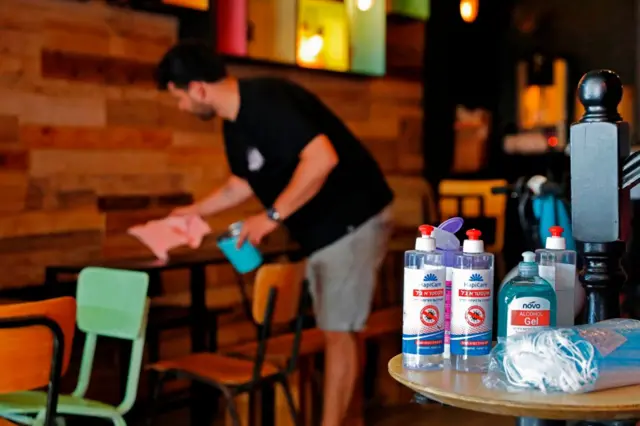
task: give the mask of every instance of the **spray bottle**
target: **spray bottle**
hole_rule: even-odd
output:
[[[557,325],[560,327],[573,327],[576,314],[575,307],[575,294],[576,290],[582,290],[580,284],[576,287],[576,265],[577,255],[575,251],[566,249],[566,243],[565,238],[561,236],[564,230],[561,226],[553,226],[548,229],[552,236],[546,239],[545,248],[536,250],[536,261],[539,265],[539,273],[542,278],[549,282],[556,292],[558,306],[557,313]]]
[[[445,270],[442,253],[436,251],[436,242],[432,235],[434,227],[429,225],[423,225],[419,227],[421,235],[416,241],[415,250],[410,250],[405,253],[404,284],[403,313],[403,365],[410,369],[430,370],[443,368],[444,334],[445,286]]]
[[[443,357],[447,361],[450,357],[450,333],[451,311],[451,292],[452,276],[455,258],[455,254],[460,252],[460,242],[455,234],[463,227],[464,221],[461,217],[453,217],[443,222],[434,230],[432,234],[435,238],[438,251],[442,252],[444,256],[444,264],[446,268],[445,297],[445,340]]]
[[[480,240],[481,232],[475,229],[469,229],[466,234],[468,239],[464,241],[462,252],[455,255],[455,264],[452,277],[451,356],[451,365],[455,370],[471,372],[482,372],[486,370],[492,345],[492,320],[493,316],[494,260],[493,254],[484,251],[484,242]]]
[[[521,332],[531,331],[543,328],[556,326],[556,315],[557,305],[556,294],[550,283],[538,275],[539,266],[535,261],[535,254],[529,251],[522,253],[523,261],[518,264],[518,275],[504,285],[500,290],[498,300],[498,339],[499,343],[508,337]]]

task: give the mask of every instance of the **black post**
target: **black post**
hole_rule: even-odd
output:
[[[625,279],[621,263],[625,248],[625,241],[630,231],[630,185],[625,182],[629,174],[625,165],[629,159],[630,149],[629,124],[623,121],[617,109],[623,93],[622,83],[616,74],[606,69],[585,73],[579,84],[578,93],[586,112],[578,123],[572,124],[570,133],[572,229],[584,267],[579,277],[587,296],[584,321],[589,324],[620,316],[620,291]],[[636,422],[600,422],[584,421],[579,426],[614,425],[632,425]]]
[[[623,121],[617,110],[618,105],[622,97],[622,84],[618,76],[611,71],[602,70],[588,72],[580,81],[578,89],[580,101],[585,106],[585,113],[579,122],[572,125],[570,135],[571,147],[571,198],[573,235],[578,243],[578,250],[584,262],[584,268],[580,278],[587,295],[587,302],[584,321],[591,323],[620,316],[619,294],[624,281],[621,260],[625,250],[625,240],[630,230],[630,195],[628,189],[623,189],[623,167],[630,153],[629,124]]]

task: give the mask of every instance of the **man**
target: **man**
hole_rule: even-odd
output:
[[[232,175],[224,185],[193,205],[175,210],[174,214],[212,215],[237,205],[255,194],[264,207],[265,211],[244,220],[240,238],[256,245],[282,223],[308,256],[307,271],[318,326],[326,334],[326,359],[323,426],[338,426],[343,424],[359,373],[359,366],[356,333],[363,329],[369,314],[377,270],[385,254],[390,222],[389,208],[393,195],[374,159],[342,122],[314,95],[289,81],[272,78],[238,79],[228,76],[220,58],[208,47],[193,43],[181,43],[168,51],[158,66],[157,77],[160,89],[167,89],[176,99],[181,110],[207,121],[217,115],[223,119],[225,148]]]

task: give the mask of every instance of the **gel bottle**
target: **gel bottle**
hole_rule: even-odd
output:
[[[423,225],[419,227],[422,236],[416,239],[415,249],[405,252],[403,312],[403,339],[402,343],[403,365],[410,369],[431,370],[443,368],[445,309],[445,270],[442,253],[436,251],[436,241],[431,235],[434,228],[429,225]]]
[[[553,226],[548,229],[552,236],[546,239],[545,248],[536,250],[536,261],[539,265],[539,273],[542,278],[549,282],[556,292],[558,308],[556,321],[559,327],[570,327],[574,325],[576,315],[575,306],[576,292],[582,290],[580,283],[576,283],[576,263],[577,255],[575,251],[566,249],[566,240],[562,236],[564,229],[559,226]]]
[[[486,371],[492,344],[493,299],[494,277],[494,255],[484,252],[484,242],[480,240],[481,232],[475,229],[469,229],[466,234],[468,239],[463,242],[463,249],[461,253],[455,254],[455,265],[452,272],[451,341],[451,365],[455,370],[469,372],[482,372]]]
[[[531,252],[523,252],[523,261],[518,264],[518,275],[504,285],[499,292],[498,303],[498,343],[502,342],[508,337],[518,333],[556,326],[556,313],[557,305],[556,294],[550,283],[538,275],[538,265],[535,261],[535,254]]]

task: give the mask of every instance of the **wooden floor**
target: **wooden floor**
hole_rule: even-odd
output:
[[[512,426],[516,423],[513,418],[475,413],[463,410],[435,405],[422,406],[414,404],[401,405],[403,406],[381,408],[375,407],[368,409],[366,426],[419,426],[423,425],[434,426]],[[189,426],[187,411],[183,411],[164,416],[158,420],[157,426]],[[83,421],[79,423],[71,421],[67,424],[81,424],[85,426],[98,426],[111,424],[110,422],[98,421]],[[0,418],[0,426],[8,426],[12,423],[4,422]],[[223,422],[215,422],[216,426],[221,425]]]
[[[367,411],[366,426],[440,426],[515,426],[515,418],[476,413],[464,410],[441,406],[434,404],[423,406],[415,404],[407,404],[394,407],[372,407]],[[157,426],[188,426],[187,412],[164,416],[160,419]],[[222,426],[223,422],[216,422],[214,426]]]

